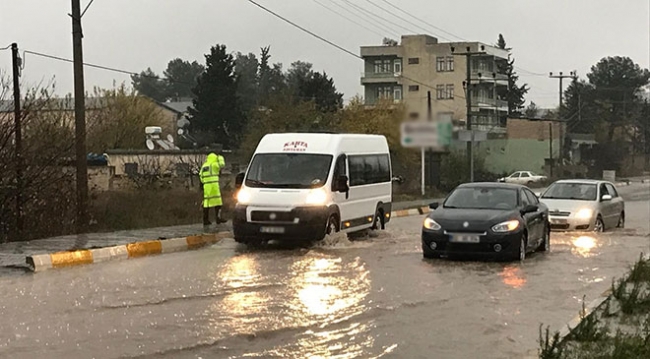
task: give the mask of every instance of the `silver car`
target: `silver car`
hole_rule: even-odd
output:
[[[562,231],[593,231],[602,232],[609,228],[624,227],[625,217],[625,210],[624,201],[620,196],[615,186],[611,182],[595,180],[561,180],[553,183],[540,197],[540,201],[548,206],[551,229]]]

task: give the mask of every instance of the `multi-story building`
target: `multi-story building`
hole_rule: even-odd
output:
[[[378,46],[362,46],[360,51],[365,63],[361,83],[364,87],[366,105],[375,105],[380,98],[387,98],[405,103],[408,119],[426,119],[428,115],[428,91],[430,91],[433,120],[453,121],[457,126],[465,126],[467,117],[466,96],[467,62],[465,52],[475,53],[470,57],[471,111],[472,128],[495,133],[505,133],[508,106],[505,97],[508,86],[507,76],[501,73],[508,59],[508,51],[478,42],[439,42],[436,38],[426,35],[407,35],[401,37],[401,43]]]

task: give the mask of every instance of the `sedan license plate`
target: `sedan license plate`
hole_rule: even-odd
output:
[[[566,224],[566,219],[558,219],[552,218],[550,219],[551,223],[552,224]]]
[[[275,234],[281,234],[285,233],[285,228],[283,227],[264,227],[264,226],[260,228],[260,232],[264,233]]]
[[[480,236],[478,235],[464,234],[452,234],[451,237],[450,241],[452,242],[459,243],[479,243],[480,241]]]

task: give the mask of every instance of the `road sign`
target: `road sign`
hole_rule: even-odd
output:
[[[418,148],[436,148],[449,145],[451,141],[452,128],[451,123],[444,122],[418,121],[408,121],[401,124],[401,143],[403,147]]]

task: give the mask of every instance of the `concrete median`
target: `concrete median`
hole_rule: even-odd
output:
[[[207,234],[168,239],[142,241],[121,245],[102,248],[65,251],[52,253],[34,255],[26,257],[26,262],[29,268],[34,272],[39,272],[51,269],[69,267],[104,262],[114,260],[136,258],[146,256],[197,249],[209,245],[217,243],[226,237],[231,236],[231,232],[221,232],[214,234]]]

